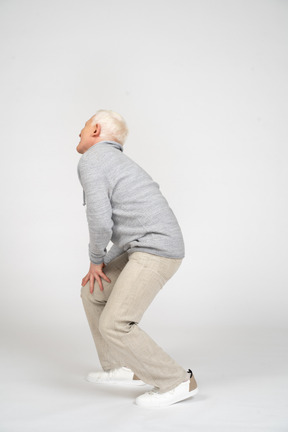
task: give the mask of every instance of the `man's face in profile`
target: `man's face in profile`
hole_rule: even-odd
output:
[[[76,148],[77,152],[81,154],[85,153],[94,143],[95,145],[95,134],[97,127],[96,125],[92,125],[92,118],[86,121],[85,126],[84,126],[79,135],[80,139],[80,141],[77,147]]]

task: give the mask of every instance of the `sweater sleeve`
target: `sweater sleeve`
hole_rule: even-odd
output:
[[[89,243],[88,248],[90,261],[95,264],[102,264],[107,253],[107,247],[112,236],[113,223],[112,214],[112,208],[109,193],[109,184],[107,178],[99,166],[92,161],[86,160],[79,168],[79,172],[83,189],[85,193],[86,203],[86,214],[89,232]]]

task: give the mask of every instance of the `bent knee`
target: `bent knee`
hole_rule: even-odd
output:
[[[87,299],[90,293],[89,282],[89,281],[83,286],[81,286],[80,295],[81,298],[83,299]]]
[[[98,285],[96,287],[96,281],[94,284],[94,288],[93,293],[90,293],[90,282],[88,281],[85,285],[81,287],[80,296],[84,302],[86,299],[87,301],[98,302],[102,303],[105,300],[103,291],[100,291],[100,289],[97,289]]]
[[[98,326],[99,331],[104,338],[110,338],[117,337],[121,335],[129,333],[132,330],[133,326],[137,324],[133,321],[130,321],[118,319],[114,317],[109,317],[108,315],[106,316],[103,312],[102,314],[99,321],[99,328]]]

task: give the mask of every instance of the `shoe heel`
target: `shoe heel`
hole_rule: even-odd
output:
[[[194,377],[194,375],[192,375],[190,379],[189,390],[189,392],[193,391],[197,389],[197,383]]]
[[[138,378],[137,376],[134,372],[133,379],[134,380],[140,380],[139,376]]]

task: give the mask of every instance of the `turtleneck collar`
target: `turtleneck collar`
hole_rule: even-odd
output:
[[[123,152],[123,146],[119,143],[115,141],[105,140],[104,140],[97,143],[96,143],[89,148],[84,154],[86,154],[92,149],[99,145],[109,145],[114,147],[119,150]]]

